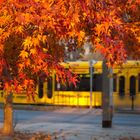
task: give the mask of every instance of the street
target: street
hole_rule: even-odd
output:
[[[106,135],[110,136],[108,137],[124,136],[128,137],[129,136],[135,136],[140,138],[140,115],[138,114],[127,114],[115,113],[113,119],[113,123],[112,128],[102,128],[102,110],[100,109],[94,109],[92,110],[80,108],[74,108],[64,107],[66,108],[44,111],[39,111],[19,110],[15,110],[14,113],[14,122],[16,125],[15,129],[17,130],[32,131],[43,131],[51,133],[56,133],[56,132],[62,135],[62,131],[64,135],[65,134],[69,135],[71,137],[77,135],[78,135],[77,138],[81,140],[84,140],[85,138],[90,140],[92,136],[100,136],[104,137]],[[1,109],[0,111],[0,123],[2,126],[3,118],[3,113]]]

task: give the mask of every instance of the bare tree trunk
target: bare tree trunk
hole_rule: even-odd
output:
[[[13,113],[12,98],[12,93],[8,93],[6,90],[4,98],[4,117],[3,130],[3,134],[6,135],[12,135],[14,131],[13,126]]]
[[[103,112],[102,116],[103,114],[102,120],[103,118],[102,123],[102,127],[105,128],[110,128],[112,127],[112,123],[113,109],[113,96],[112,98],[113,94],[113,78],[109,76],[112,76],[113,72],[111,68],[108,68],[106,64],[106,62],[104,59],[103,64],[103,85],[102,100],[102,106]]]

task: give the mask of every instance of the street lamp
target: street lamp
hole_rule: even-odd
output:
[[[94,69],[93,65],[97,62],[94,60],[89,60],[89,66],[90,80],[90,109],[92,109],[92,92],[93,82],[93,77]]]

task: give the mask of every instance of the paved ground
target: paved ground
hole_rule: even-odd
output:
[[[127,114],[123,113],[115,113],[114,115],[112,128],[102,128],[102,110],[100,109],[92,109],[92,110],[80,108],[71,108],[67,107],[63,108],[50,107],[46,109],[44,107],[43,111],[34,111],[18,110],[14,111],[14,114],[17,119],[17,124],[15,129],[18,131],[27,132],[43,132],[51,134],[54,140],[56,139],[61,140],[140,140],[140,114],[135,112],[136,113],[130,114],[127,109]],[[0,126],[2,126],[2,111],[0,111]]]

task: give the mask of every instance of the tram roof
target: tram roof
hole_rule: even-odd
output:
[[[66,61],[68,62],[63,62],[62,65],[67,68],[71,67],[74,68],[81,68],[79,67],[86,68],[90,66],[90,65],[89,61]],[[121,67],[127,67],[125,68],[134,67],[140,67],[140,60],[128,60],[124,63],[123,63]],[[95,62],[94,60],[93,67],[97,67],[95,68],[100,67],[100,69],[102,65],[102,61],[97,61]],[[119,68],[121,66],[116,66],[116,68]]]

